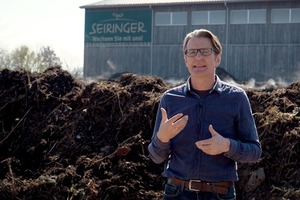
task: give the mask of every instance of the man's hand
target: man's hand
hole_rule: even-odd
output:
[[[157,134],[158,139],[162,141],[163,142],[169,142],[169,140],[176,136],[181,130],[183,130],[186,125],[188,120],[188,116],[186,114],[184,117],[182,113],[180,113],[175,115],[169,119],[168,118],[166,110],[163,108],[161,108],[162,116],[162,118],[159,130]]]
[[[212,136],[212,138],[204,140],[198,141],[195,143],[197,147],[207,154],[211,155],[215,155],[223,153],[229,151],[230,147],[230,141],[228,138],[224,138],[224,137],[214,130],[212,125],[210,125],[209,128],[209,130]]]

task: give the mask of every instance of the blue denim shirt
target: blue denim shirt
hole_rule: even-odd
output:
[[[248,97],[243,89],[222,81],[216,76],[216,82],[213,88],[204,98],[200,98],[191,88],[190,83],[190,79],[184,84],[166,91],[162,96],[158,110],[153,134],[151,142],[148,147],[150,158],[156,163],[166,162],[165,168],[162,175],[169,178],[174,177],[187,180],[191,179],[195,179],[207,181],[238,181],[237,168],[237,162],[255,162],[260,158],[262,151],[258,136],[256,127]],[[178,113],[182,113],[189,116],[187,124],[181,132],[167,143],[163,143],[157,137],[157,133],[162,119],[160,108],[165,108],[169,118]],[[196,147],[195,142],[201,140],[212,138],[208,128],[211,123],[215,130],[224,137],[230,138],[230,150],[225,153],[217,155],[208,155]]]

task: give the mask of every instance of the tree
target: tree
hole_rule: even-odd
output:
[[[10,57],[11,63],[11,67],[14,69],[22,68],[30,71],[32,68],[36,63],[36,55],[34,52],[30,51],[28,47],[24,45],[19,48],[17,48],[11,53]]]
[[[9,57],[9,53],[5,50],[1,48],[0,49],[0,69],[9,68],[11,65]]]
[[[21,69],[19,68],[25,69],[29,71],[34,71],[41,72],[45,70],[45,69],[53,66],[62,65],[62,64],[59,57],[57,57],[55,53],[49,46],[45,47],[41,47],[38,52],[38,53],[35,52],[30,50],[27,46],[23,45],[21,47],[17,48],[10,53],[11,54],[7,53],[4,49],[0,49],[0,69],[3,68]]]
[[[38,64],[37,67],[36,71],[40,72],[45,70],[45,69],[53,66],[62,65],[62,64],[59,57],[57,57],[54,51],[48,46],[46,47],[41,47],[38,54],[36,59]]]

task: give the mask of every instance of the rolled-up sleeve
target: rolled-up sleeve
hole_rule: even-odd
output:
[[[230,139],[231,143],[230,146],[230,150],[224,154],[226,156],[238,162],[244,163],[247,162],[253,162],[257,161],[260,157],[262,153],[262,149],[259,140],[254,119],[252,114],[252,110],[247,96],[245,92],[243,92],[239,101],[238,118],[237,128],[238,130],[237,139]]]
[[[156,136],[152,139],[152,140],[148,147],[149,155],[152,160],[156,163],[159,164],[165,161],[169,155],[170,151],[169,153],[170,146],[170,142],[166,143],[161,142]]]
[[[155,124],[152,137],[151,140],[151,142],[148,147],[149,156],[155,163],[159,164],[165,161],[169,156],[170,152],[170,148],[171,142],[165,143],[161,141],[157,138],[157,133],[159,129],[161,123],[162,115],[161,117],[161,112],[160,110],[162,107],[166,109],[166,106],[164,102],[165,101],[164,94],[162,97],[157,111]]]
[[[228,152],[224,153],[225,156],[234,160],[241,163],[251,162],[255,162],[260,158],[262,151],[260,143],[258,141],[254,142],[247,142],[249,143],[233,140],[234,139],[230,139],[230,149]]]

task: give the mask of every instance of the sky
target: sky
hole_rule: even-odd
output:
[[[49,46],[56,54],[60,59],[65,69],[79,68],[83,68],[84,40],[84,23],[85,9],[79,7],[85,5],[97,2],[100,0],[1,0],[0,13],[0,48],[1,48],[10,52],[23,45],[28,46],[31,51],[37,52],[42,47]]]

